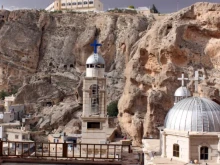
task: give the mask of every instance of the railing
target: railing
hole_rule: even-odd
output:
[[[107,160],[121,161],[122,159],[122,154],[125,153],[130,153],[131,151],[131,146],[129,145],[106,144],[84,144],[78,143],[80,144],[72,143],[51,143],[29,142],[0,141],[0,157],[8,157],[31,158],[42,158],[40,159],[54,158],[57,160],[62,159],[73,158],[76,160],[104,160],[109,159]]]

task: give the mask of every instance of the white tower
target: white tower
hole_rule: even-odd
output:
[[[84,80],[83,87],[83,113],[81,118],[82,120],[82,143],[94,143],[98,144],[101,143],[105,143],[107,139],[106,129],[108,125],[107,119],[106,94],[106,78],[104,77],[105,69],[105,62],[103,58],[97,53],[97,47],[102,45],[98,44],[96,40],[95,41],[91,46],[94,46],[94,53],[87,59],[86,66],[86,76]]]
[[[175,103],[173,104],[175,104],[180,101],[186,98],[191,96],[190,92],[184,84],[185,79],[186,80],[190,80],[189,79],[184,77],[184,73],[182,73],[182,77],[177,79],[182,81],[181,87],[179,87],[175,92],[175,96],[174,94],[175,98]]]

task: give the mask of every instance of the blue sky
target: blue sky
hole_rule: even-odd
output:
[[[137,7],[146,6],[148,7],[152,5],[153,4],[155,4],[158,9],[161,13],[165,13],[174,12],[177,10],[177,5],[179,8],[180,9],[189,6],[197,2],[199,2],[199,0],[101,0],[104,4],[105,9],[109,8],[120,7],[126,7],[130,5],[133,5]],[[45,8],[54,0],[0,0],[0,5],[4,5],[4,8],[16,9],[23,8]],[[220,3],[220,0],[206,0],[206,2]],[[178,1],[178,6],[177,4]]]

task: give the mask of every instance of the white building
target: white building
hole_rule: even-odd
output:
[[[66,10],[72,11],[87,12],[91,11],[94,12],[102,11],[104,10],[103,3],[99,0],[55,0],[53,3],[48,6],[45,10],[50,12],[53,11],[68,11]]]
[[[87,59],[86,64],[86,76],[83,83],[83,113],[81,118],[82,120],[82,143],[93,143],[98,144],[107,142],[107,133],[106,133],[108,125],[107,111],[106,100],[106,79],[104,75],[105,71],[105,62],[102,56],[98,55],[97,52],[97,47],[100,46],[96,41],[94,44],[95,50],[93,54]]]
[[[209,99],[200,97],[198,93],[195,93],[193,97],[189,97],[187,93],[183,93],[177,97],[186,97],[175,104],[173,108],[171,108],[167,115],[164,123],[164,127],[160,127],[160,147],[161,157],[184,162],[186,163],[195,162],[212,164],[220,164],[220,105]],[[150,148],[151,142],[153,143],[153,141],[143,139],[144,146],[143,150],[145,154],[145,164],[152,159],[153,148],[151,151],[145,148]],[[203,79],[198,76],[198,72],[196,72],[196,77],[192,80],[195,80],[197,85],[199,80]],[[194,90],[197,92],[197,89]]]
[[[136,8],[136,10],[139,14],[148,15],[151,13],[149,8],[147,7],[140,7]]]
[[[8,111],[9,113],[9,107],[13,104],[15,100],[15,96],[13,95],[11,96],[9,96],[5,97],[4,102],[5,102],[4,105],[7,113]]]
[[[3,119],[4,124],[5,123],[10,122],[14,120],[21,120],[23,117],[25,113],[24,105],[14,104],[15,98],[15,96],[13,95],[11,96],[5,97],[4,104],[5,109],[6,111],[2,114],[0,114],[0,119],[4,118]]]
[[[107,115],[107,106],[106,104],[107,100],[106,95],[107,97],[106,88],[107,90],[106,82],[107,80],[105,76],[105,61],[102,56],[100,56],[97,52],[97,47],[102,45],[97,43],[97,41],[96,41],[91,45],[94,46],[94,53],[90,56],[88,58],[86,62],[86,76],[83,82],[83,111],[81,119],[82,121],[82,136],[81,141],[82,143],[95,144],[105,144],[111,141],[111,136],[114,132],[114,128],[111,127],[109,123],[109,119]]]

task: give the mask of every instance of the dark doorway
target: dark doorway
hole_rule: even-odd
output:
[[[99,122],[87,122],[87,129],[100,129],[101,127],[101,123]]]

